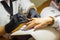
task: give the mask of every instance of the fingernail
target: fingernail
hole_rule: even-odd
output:
[[[29,29],[24,29],[26,28],[20,30],[24,31],[27,31]]]
[[[35,29],[32,31],[37,31]]]
[[[34,31],[36,31],[36,27],[34,27]]]

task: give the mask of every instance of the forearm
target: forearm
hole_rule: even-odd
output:
[[[54,21],[53,25],[55,25],[53,27],[57,29],[55,30],[60,29],[60,12],[57,10],[51,7],[47,7],[43,9],[40,15],[42,16],[40,17],[51,17],[49,16],[53,17]]]
[[[60,16],[56,16],[58,15],[54,16],[50,16],[46,17],[51,19],[49,19],[50,21],[48,25],[49,26],[53,27],[54,28],[58,31],[60,32]],[[47,21],[48,21],[48,20],[47,19]]]
[[[60,32],[60,15],[56,15],[56,16],[48,16],[49,18],[51,18],[49,19],[50,20],[50,24],[47,25],[50,26],[56,29],[56,30]],[[50,19],[51,19],[51,20]]]
[[[49,25],[54,28],[58,31],[60,32],[60,15],[57,15],[53,16],[46,16],[48,17],[52,20],[51,21]]]

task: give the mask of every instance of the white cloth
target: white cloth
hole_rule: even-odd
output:
[[[29,0],[18,0],[20,5],[22,9],[23,14],[24,13],[28,13],[30,11],[28,10],[32,8],[36,9],[34,3],[33,3]]]
[[[9,16],[8,12],[6,12],[6,11],[1,3],[0,4],[0,26],[5,26],[10,20],[10,14]]]
[[[51,27],[47,27],[47,28],[34,31],[34,29],[27,30],[23,31],[21,29],[11,34],[11,36],[22,35],[30,35],[36,40],[59,40],[59,34],[55,29]],[[24,29],[22,28],[27,27],[25,25],[21,28]]]
[[[58,30],[60,31],[60,16],[58,16],[56,15],[60,15],[60,11],[59,11],[56,9],[52,7],[47,7],[43,9],[41,13],[41,17],[46,17],[50,16],[54,17],[55,21],[54,22],[54,26],[52,27],[54,27]],[[56,16],[58,17],[55,17]]]
[[[3,0],[0,0],[1,1]]]

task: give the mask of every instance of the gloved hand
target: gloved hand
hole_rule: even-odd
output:
[[[27,18],[37,18],[41,16],[36,12],[36,10],[32,8],[32,10],[31,8],[28,14]]]
[[[8,34],[9,33],[15,29],[17,27],[18,27],[19,24],[28,22],[28,21],[27,17],[19,13],[11,17],[11,21],[5,26],[5,30]]]

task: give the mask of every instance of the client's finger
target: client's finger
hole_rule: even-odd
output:
[[[28,26],[24,29],[27,30],[31,28],[35,26],[34,25],[36,24],[32,23],[28,25],[26,25]]]
[[[27,20],[31,21],[37,18],[31,18]]]
[[[45,27],[46,25],[41,23],[41,24],[36,25],[34,28],[36,30],[40,29]]]
[[[34,29],[37,30],[41,28],[42,24],[39,24],[35,26]]]
[[[31,20],[37,19],[35,18],[31,18]]]
[[[28,25],[32,23],[32,21],[31,21],[27,23],[25,24]]]

